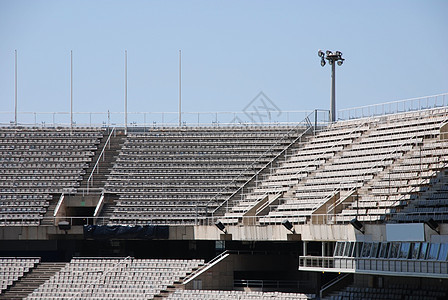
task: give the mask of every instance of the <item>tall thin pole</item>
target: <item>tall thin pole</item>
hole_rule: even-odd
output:
[[[127,118],[127,50],[125,50],[125,133],[127,133],[127,123],[128,125]]]
[[[70,54],[70,126],[72,130],[73,124],[73,54],[71,49]]]
[[[18,76],[17,71],[18,71],[17,64],[17,50],[15,50],[15,122],[14,122],[16,127],[18,123],[18,89],[17,91],[18,79],[17,81]]]
[[[331,86],[331,122],[335,122],[336,120],[336,115],[335,100],[335,77],[336,61],[333,61],[332,65]]]
[[[179,123],[179,128],[181,125],[181,50],[179,50],[179,105],[178,103],[179,109],[179,117],[178,115]]]

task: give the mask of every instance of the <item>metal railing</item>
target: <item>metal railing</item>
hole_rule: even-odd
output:
[[[348,273],[349,274],[342,274],[335,278],[329,282],[321,286],[319,293],[321,299],[322,299],[324,295],[328,294],[329,291],[332,290],[339,288],[342,285],[348,285],[344,283],[349,280],[352,281],[352,274]]]
[[[181,112],[182,126],[222,126],[251,125],[296,124],[312,111],[281,111],[275,114],[269,111],[210,112]],[[128,124],[124,124],[125,112],[108,112],[74,112],[74,126],[85,127],[126,127],[143,127],[178,126],[179,112],[128,112]],[[377,116],[442,107],[448,105],[448,93],[415,98],[344,109],[338,111],[338,120],[346,120]],[[35,126],[48,127],[71,126],[70,112],[18,112],[18,126]],[[15,126],[15,112],[0,112],[0,126]]]
[[[194,278],[200,274],[207,268],[226,255],[231,254],[229,250],[227,250],[222,253],[221,253],[205,264],[193,272],[189,274],[183,279],[183,283],[184,285],[189,283]]]
[[[87,188],[87,195],[89,192],[90,185],[93,185],[93,178],[95,170],[99,169],[99,164],[102,157],[104,161],[105,151],[107,146],[108,146],[110,150],[110,141],[111,137],[114,133],[115,132],[115,128],[112,128],[108,137],[98,158],[89,176],[87,181],[87,185],[86,190]]]
[[[448,106],[448,93],[444,93],[442,94],[435,95],[388,102],[377,104],[344,109],[338,110],[338,120],[348,120],[369,117],[375,117],[406,112],[416,111]]]
[[[303,269],[320,271],[347,272],[353,273],[380,274],[388,275],[389,274],[400,274],[400,276],[417,276],[442,278],[448,278],[448,261],[428,260],[402,259],[390,258],[385,259],[379,258],[330,257],[326,256],[299,256],[299,269]]]
[[[237,225],[233,220],[237,219],[245,224],[262,225],[280,225],[286,218],[293,224],[304,225],[309,224],[306,218],[313,218],[313,224],[320,224],[341,225],[349,223],[356,215],[312,214],[291,214],[283,216],[246,216],[242,217],[220,216],[206,216],[203,214],[198,214],[196,218],[181,220],[167,220],[163,222],[158,218],[126,218],[126,221],[109,221],[110,217],[76,216],[37,217],[32,215],[20,217],[5,214],[0,217],[0,226],[56,226],[61,221],[68,221],[71,226],[79,226],[100,224],[127,225],[158,225],[181,226],[213,226],[218,220],[223,222],[226,225]],[[444,223],[448,223],[448,218],[446,212],[441,211],[439,212],[399,212],[394,214],[397,218],[402,216],[412,220],[408,222],[421,222],[431,217],[438,222]],[[384,219],[386,214],[369,214],[367,215],[361,215],[361,221],[373,224],[384,224]],[[27,225],[27,222],[36,222],[45,220],[55,225],[43,225],[31,224]]]
[[[271,280],[241,279],[234,279],[234,287],[243,288],[241,287],[248,288],[257,288],[263,290],[298,290],[312,287],[312,283],[310,281],[296,280]]]
[[[312,110],[303,111],[282,111],[276,114],[266,111],[212,112],[182,112],[182,126],[230,126],[253,125],[293,125],[304,119]],[[179,112],[127,112],[128,120],[127,127],[132,130],[132,127],[179,127],[178,121]],[[125,112],[74,112],[74,122],[73,126],[82,127],[125,127]],[[70,112],[19,112],[18,115],[19,120],[17,126],[53,127],[63,126],[70,127]],[[0,126],[16,126],[14,120],[15,116],[15,112],[0,112]]]
[[[95,285],[100,284],[105,279],[108,274],[115,270],[121,265],[125,263],[127,261],[132,261],[133,257],[128,256],[127,257],[121,260],[113,266],[100,273],[102,275],[95,279],[93,282],[89,282],[85,283],[85,287],[80,291],[75,294],[75,295],[70,297],[69,299],[84,299],[87,297],[96,295],[95,290]],[[124,270],[120,270],[122,275],[122,273],[128,273],[122,271]],[[129,274],[126,275],[129,277]],[[100,295],[103,296],[105,295]]]

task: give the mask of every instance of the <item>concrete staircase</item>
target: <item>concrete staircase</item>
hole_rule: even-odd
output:
[[[110,141],[106,146],[103,154],[96,168],[89,184],[89,189],[102,189],[105,184],[116,159],[125,141],[126,137],[124,131],[116,130],[111,136]],[[81,182],[79,188],[82,189],[87,189],[88,179],[98,160],[109,136],[110,132],[108,131],[104,136],[101,141],[95,154]]]
[[[8,300],[24,299],[36,289],[51,277],[62,269],[67,263],[62,263],[42,262],[7,289],[4,293],[0,294],[0,299],[10,299]]]
[[[53,218],[54,211],[59,200],[60,196],[59,194],[53,194],[50,202],[46,212],[43,219],[40,224],[43,225],[49,226],[54,225],[54,220],[50,218]]]
[[[97,225],[107,225],[111,216],[112,216],[115,207],[119,197],[116,195],[114,195],[109,194],[108,193],[106,202],[104,204],[98,217]]]

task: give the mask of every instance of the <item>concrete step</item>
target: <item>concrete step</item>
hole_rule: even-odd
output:
[[[50,203],[44,216],[44,218],[41,222],[41,225],[54,225],[54,223],[53,219],[48,219],[53,217],[53,214],[56,207],[57,203],[59,200],[60,195],[55,194],[51,200],[50,199]]]
[[[99,215],[100,219],[97,224],[102,225],[106,225],[112,215],[118,199],[118,196],[112,196],[114,197],[110,199],[109,202],[104,204],[102,209]]]
[[[4,293],[0,294],[0,299],[9,299],[13,300],[18,299],[24,299],[36,289],[46,281],[62,269],[67,263],[42,262],[32,269],[6,290]]]

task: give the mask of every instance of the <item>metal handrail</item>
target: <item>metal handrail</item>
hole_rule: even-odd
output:
[[[80,216],[75,217],[71,216],[48,217],[36,218],[27,217],[10,219],[4,215],[0,217],[0,228],[4,226],[10,226],[6,222],[12,220],[16,222],[19,220],[24,222],[23,227],[34,226],[55,226],[54,224],[50,225],[29,225],[25,223],[26,221],[51,220],[54,222],[58,220],[67,220],[71,226],[78,226],[91,225],[98,221],[110,219],[107,217]],[[137,218],[131,219],[127,219],[127,224],[122,224],[123,226],[138,225],[152,225],[187,226],[210,225],[219,220],[226,224],[237,224],[235,223],[226,223],[225,220],[233,220],[234,217],[221,216],[208,217],[198,216],[197,220],[178,220],[175,224],[167,222],[163,223],[152,224],[150,219],[141,219]],[[321,220],[333,219],[334,215],[322,214],[307,215],[306,214],[288,214],[288,218],[291,223],[298,224],[307,224],[306,217],[309,216],[318,221]],[[281,225],[281,223],[286,217],[280,216],[271,217],[271,219],[264,219],[264,216],[244,216],[243,219],[255,220],[249,223],[251,224],[255,224],[262,221],[263,225]],[[398,212],[393,214],[397,216],[431,216],[433,217],[447,214],[441,210],[440,212],[405,212],[407,213]],[[379,218],[380,215],[363,215],[363,220],[368,222],[379,223],[377,224],[384,223],[383,218]],[[350,223],[351,219],[344,219],[343,217],[351,217],[347,215],[342,217],[341,215],[342,219],[338,219],[338,224],[346,224]],[[84,220],[83,224],[73,225],[74,220]],[[388,215],[386,214],[381,214],[381,216]],[[115,225],[119,225],[121,224],[113,223]]]
[[[321,286],[321,287],[319,292],[320,298],[323,298],[324,291],[331,287],[347,278],[348,276],[352,276],[353,275],[350,273],[345,274],[341,274],[341,275],[337,277],[325,284]]]
[[[96,169],[99,164],[100,160],[103,156],[107,145],[109,144],[109,148],[110,146],[110,140],[112,135],[115,131],[115,127],[114,129],[113,127],[108,137],[100,154],[95,164],[87,181],[87,194],[89,191],[89,187],[91,179],[93,185],[93,175]]]
[[[260,115],[260,111],[233,111],[211,112],[182,112],[183,120],[182,127],[203,126],[241,126],[254,125],[258,126],[281,125],[292,125],[297,124],[297,120],[311,112],[310,110],[292,111],[283,111],[279,114],[258,122],[250,118],[251,114],[256,116]],[[19,113],[20,122],[16,124],[10,121],[10,116],[14,116],[14,112],[0,111],[0,126],[31,126],[54,127],[65,126],[70,127],[69,112],[30,112],[23,111]],[[75,127],[101,127],[105,128],[116,127],[124,128],[123,118],[124,112],[74,112],[76,121],[71,124]],[[128,127],[179,127],[177,112],[128,112],[129,120]]]
[[[360,118],[378,116],[376,117],[387,115],[401,113],[405,113],[411,111],[418,111],[437,108],[438,107],[444,107],[448,104],[445,100],[448,93],[439,94],[427,96],[387,102],[372,105],[368,105],[362,106],[343,109],[338,110],[338,117],[344,115],[342,119],[343,120],[359,119]],[[390,112],[385,112],[384,109],[386,107],[392,108],[390,107],[395,106],[398,108],[395,110],[392,109]],[[437,106],[437,101],[438,97],[442,97],[443,100],[441,105]],[[421,101],[426,99],[426,107],[422,107]],[[416,101],[418,101],[418,107],[412,107],[412,104]],[[434,99],[433,103],[428,103],[428,99],[432,98]],[[401,112],[399,109],[399,105],[403,104],[403,109]],[[362,115],[358,116],[356,115],[357,111],[360,111]],[[377,108],[381,108],[381,112],[377,113]],[[351,112],[354,112],[355,116],[351,116]],[[366,110],[368,115],[364,116]],[[344,118],[347,111],[347,118]]]
[[[258,162],[274,149],[282,141],[289,137],[294,131],[299,129],[299,126],[302,126],[303,121],[295,127],[289,131],[271,147],[258,157],[258,158],[229,183],[224,187],[213,197],[208,201],[207,206],[206,213],[208,213],[208,205],[212,203],[225,191],[232,185],[250,169]],[[259,170],[225,200],[212,212],[212,215],[226,203],[235,195],[247,185],[263,171],[294,144],[304,136],[313,126],[308,122],[305,123],[309,126],[305,130],[286,147]],[[304,120],[306,121],[314,112],[313,110]]]
[[[208,262],[204,264],[201,268],[199,268],[195,271],[187,275],[183,280],[183,284],[187,284],[190,280],[198,274],[200,273],[206,268],[211,265],[218,260],[228,254],[231,254],[229,250],[225,250],[225,251],[218,255]]]
[[[92,282],[90,283],[86,283],[86,287],[82,290],[76,293],[74,296],[70,297],[70,299],[75,299],[80,296],[82,297],[83,299],[82,294],[88,290],[86,289],[90,286],[93,286],[98,283],[100,282],[100,280],[106,277],[106,275],[115,269],[120,265],[130,259],[132,259],[131,256],[127,256],[127,257],[122,260],[121,260],[116,264],[108,269],[102,273],[102,275]],[[93,290],[90,292],[93,293]]]

